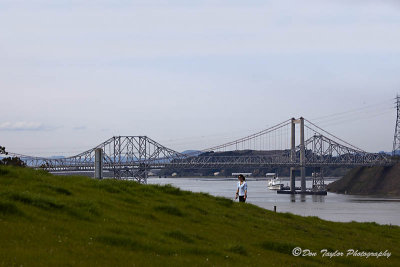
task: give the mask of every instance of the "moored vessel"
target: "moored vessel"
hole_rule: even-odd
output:
[[[268,182],[268,187],[266,187],[270,190],[281,190],[283,187],[284,186],[280,179],[277,175],[276,173],[267,173],[266,176],[267,178],[271,178],[270,179]]]

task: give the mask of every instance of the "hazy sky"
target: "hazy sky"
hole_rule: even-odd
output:
[[[257,131],[290,118],[303,116],[317,123],[351,143],[369,151],[391,150],[396,116],[393,99],[400,90],[400,1],[342,1],[338,0],[298,1],[172,1],[126,1],[0,0],[0,143],[10,151],[34,155],[72,155],[92,147],[114,135],[146,135],[176,150],[199,149],[225,142]]]

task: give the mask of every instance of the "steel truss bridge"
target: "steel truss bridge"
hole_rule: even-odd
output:
[[[369,153],[350,144],[326,131],[304,118],[292,119],[251,135],[220,145],[209,148],[190,154],[183,154],[166,147],[146,136],[115,136],[93,148],[72,157],[58,158],[48,158],[28,156],[9,152],[9,155],[18,157],[25,162],[27,166],[34,168],[41,168],[53,172],[98,171],[97,177],[101,178],[102,169],[112,172],[116,179],[133,178],[140,182],[147,182],[147,172],[153,169],[197,169],[248,168],[268,168],[287,167],[293,169],[300,169],[304,178],[305,168],[370,166],[386,166],[394,164],[390,156],[382,153]],[[296,144],[296,132],[300,133],[299,144]],[[296,129],[296,124],[300,124],[300,130]]]

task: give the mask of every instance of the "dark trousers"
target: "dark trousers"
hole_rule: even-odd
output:
[[[239,196],[239,202],[244,202],[247,200],[243,197],[245,196]]]

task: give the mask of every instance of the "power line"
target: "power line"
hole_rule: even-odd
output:
[[[350,122],[354,123],[354,122],[362,120],[369,119],[376,117],[393,113],[393,109],[391,108],[383,112],[377,114],[361,116],[342,118],[335,120],[331,120],[324,123],[325,122],[320,123],[319,125],[322,127],[329,127]]]
[[[388,99],[384,101],[374,104],[373,104],[366,106],[341,112],[335,113],[314,118],[310,119],[313,121],[317,121],[326,119],[332,117],[340,116],[345,115],[351,113],[363,111],[376,107],[384,105],[387,106],[388,103],[392,101],[392,99]]]

